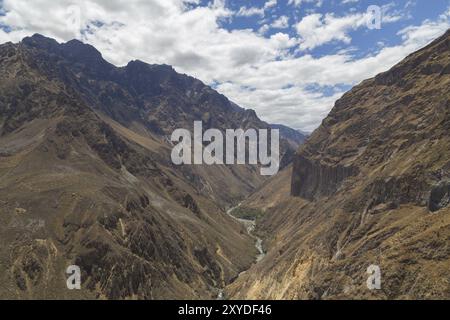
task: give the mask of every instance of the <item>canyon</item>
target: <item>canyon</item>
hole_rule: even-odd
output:
[[[318,129],[309,138],[289,128],[261,121],[253,110],[243,109],[197,79],[177,73],[171,66],[132,61],[122,68],[109,64],[94,47],[75,40],[61,44],[40,34],[25,38],[19,43],[0,44],[0,299],[364,299],[420,299],[450,298],[450,90],[450,36],[449,32],[408,57],[390,70],[358,84],[340,99]],[[258,165],[176,165],[171,160],[171,133],[181,127],[193,132],[193,122],[201,120],[204,129],[280,129],[280,172],[271,178],[262,176]],[[70,265],[80,266],[83,281],[81,290],[67,290],[65,270]],[[379,265],[382,275],[381,290],[369,290],[366,285],[369,265]]]
[[[214,128],[270,129],[270,125],[260,120],[254,111],[241,108],[197,79],[177,73],[172,67],[133,61],[121,68],[107,63],[95,48],[76,40],[61,44],[52,39],[37,34],[16,44],[7,43],[0,46],[0,236],[2,244],[0,251],[0,298],[38,299],[214,299],[223,286],[252,264],[257,253],[253,239],[242,225],[226,214],[226,209],[257,189],[267,178],[260,175],[258,166],[204,166],[174,165],[170,157],[173,146],[169,136],[178,128],[190,129],[195,120],[201,120],[205,129]],[[65,269],[71,265],[79,266],[82,273],[82,290],[67,290]],[[293,155],[294,146],[292,138],[288,140],[280,138],[281,157]]]

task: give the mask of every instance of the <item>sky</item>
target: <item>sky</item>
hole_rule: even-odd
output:
[[[254,109],[263,120],[310,132],[317,128],[343,93],[362,81],[388,69],[450,28],[450,0],[274,0],[127,0],[0,0],[0,42],[18,42],[26,36],[39,33],[63,42],[76,38],[96,47],[108,61],[118,66],[126,65],[128,61],[137,59],[150,63],[173,65],[176,71],[196,77],[220,92],[242,107]]]

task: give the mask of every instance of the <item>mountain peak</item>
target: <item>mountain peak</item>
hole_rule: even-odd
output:
[[[102,64],[106,62],[103,58],[101,53],[96,48],[91,45],[82,42],[78,40],[74,39],[63,44],[61,44],[61,48],[65,56],[75,60],[83,62],[89,64],[96,63],[96,64],[100,63]]]
[[[127,64],[126,69],[129,70],[139,70],[150,69],[154,71],[158,71],[170,73],[175,73],[175,72],[174,68],[170,65],[164,64],[150,64],[138,59],[136,60],[132,60]]]
[[[43,36],[43,35],[37,33],[29,37],[25,37],[22,41],[23,44],[33,47],[36,47],[42,49],[48,49],[57,47],[59,45],[57,41],[51,38]]]
[[[93,56],[102,57],[101,53],[94,47],[91,45],[84,43],[83,42],[76,39],[74,39],[62,44],[62,47],[66,49],[66,51],[70,51],[75,53],[73,54],[77,54],[89,55]]]

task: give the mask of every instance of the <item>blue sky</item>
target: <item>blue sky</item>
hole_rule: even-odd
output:
[[[442,13],[446,11],[450,5],[450,0],[399,0],[395,1],[389,0],[380,1],[368,0],[355,0],[346,2],[337,0],[309,1],[301,1],[300,5],[291,4],[287,1],[277,1],[276,5],[267,10],[264,18],[257,14],[249,16],[239,16],[222,22],[222,26],[229,30],[250,28],[256,32],[265,24],[269,25],[282,17],[287,17],[289,26],[285,28],[271,28],[263,34],[268,37],[281,31],[295,38],[297,32],[294,26],[306,16],[313,13],[325,15],[330,13],[338,17],[344,17],[357,12],[365,12],[370,5],[377,5],[381,7],[384,14],[396,17],[396,21],[382,24],[382,28],[378,30],[371,30],[364,28],[349,31],[352,40],[349,44],[338,41],[333,41],[309,50],[308,53],[317,56],[328,55],[339,51],[352,49],[355,57],[361,57],[378,51],[381,46],[401,44],[402,38],[397,32],[411,25],[418,25],[425,20],[437,20]],[[232,0],[227,2],[231,9],[238,11],[243,7],[250,8],[263,8],[267,1],[261,0],[244,1]],[[203,4],[209,1],[203,0]]]
[[[36,32],[52,37],[61,42],[77,38],[98,48],[107,60],[117,65],[124,65],[130,60],[138,59],[151,63],[163,63],[173,65],[176,70],[196,77],[210,85],[243,107],[255,109],[262,119],[272,123],[279,123],[307,131],[314,130],[331,109],[335,101],[354,85],[387,69],[443,33],[450,27],[450,0],[407,0],[399,1],[379,0],[256,0],[250,1],[228,0],[58,0],[2,0],[0,4],[0,42],[17,41]],[[377,5],[382,13],[380,29],[369,28],[367,23],[373,16],[367,13],[368,6]]]

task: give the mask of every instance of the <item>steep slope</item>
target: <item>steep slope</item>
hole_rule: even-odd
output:
[[[280,169],[284,169],[294,161],[294,157],[297,149],[306,141],[307,137],[303,134],[293,129],[283,125],[277,124],[272,124],[269,126],[273,129],[277,129],[280,133],[280,136],[287,142],[285,143],[283,142],[284,149],[280,164]]]
[[[240,108],[197,80],[177,73],[170,67],[148,65],[141,62],[132,62],[122,69],[108,64],[93,47],[74,41],[63,44],[36,34],[18,44],[8,43],[0,46],[0,206],[0,298],[84,298],[137,299],[214,298],[218,291],[253,263],[256,252],[253,241],[242,226],[226,214],[225,209],[254,190],[265,180],[254,166],[174,166],[170,159],[171,144],[168,139],[172,129],[192,126],[193,120],[202,120],[215,128],[268,128],[253,111]],[[66,286],[66,268],[74,263],[82,269],[82,291],[69,291]]]
[[[243,275],[228,288],[229,294],[238,298],[337,299],[344,298],[405,299],[450,298],[450,90],[450,30],[447,33],[423,49],[411,55],[387,72],[361,83],[341,98],[319,128],[300,149],[293,166],[267,182],[263,188],[247,200],[243,205],[250,208],[264,210],[265,214],[259,223],[260,234],[265,237],[265,246],[270,249],[265,259]],[[366,285],[367,269],[372,264],[381,268],[381,290],[369,290]]]
[[[268,124],[260,120],[254,111],[241,108],[211,88],[195,78],[177,73],[170,65],[151,65],[138,61],[131,61],[126,67],[118,68],[106,62],[95,48],[75,40],[60,45],[54,40],[38,35],[22,40],[22,46],[32,53],[31,62],[46,73],[51,78],[56,78],[63,82],[65,86],[76,92],[85,103],[107,122],[130,139],[138,139],[137,143],[142,142],[141,136],[159,141],[166,149],[173,147],[168,141],[174,129],[183,128],[192,129],[194,121],[202,121],[204,130],[215,128],[222,130],[233,128],[271,128]],[[265,179],[256,173],[257,168],[250,166],[226,166],[218,167],[200,166],[202,167],[182,168],[186,179],[190,179],[195,188],[215,199],[220,206],[225,207],[240,200],[242,196],[255,190]],[[293,160],[293,154],[300,144],[296,141],[291,141],[281,133],[281,153],[283,167]]]

